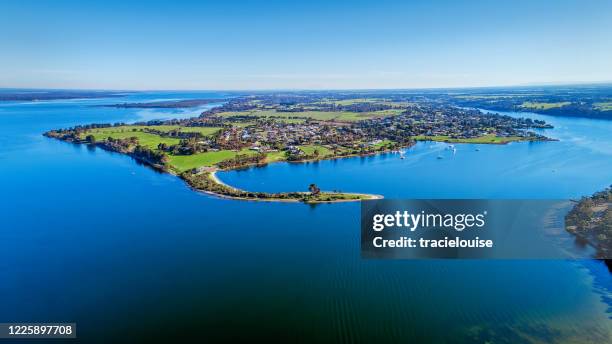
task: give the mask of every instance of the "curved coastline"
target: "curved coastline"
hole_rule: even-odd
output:
[[[93,145],[108,151],[115,152],[127,155],[131,157],[135,160],[148,166],[158,171],[172,174],[184,180],[193,190],[201,192],[208,195],[226,199],[249,201],[280,202],[299,202],[311,204],[322,203],[329,203],[352,202],[366,200],[383,199],[382,195],[358,193],[335,192],[321,191],[315,194],[308,192],[293,192],[275,193],[253,192],[236,188],[221,181],[216,175],[218,167],[211,167],[199,172],[186,172],[180,173],[162,164],[152,161],[146,157],[135,154],[130,151],[125,151],[111,145],[108,145],[102,142],[98,142]],[[356,155],[347,155],[291,162],[294,163],[304,163],[328,159],[335,159],[355,157]],[[44,136],[75,144],[91,144],[84,140],[67,140],[53,136],[48,132],[43,134]],[[372,155],[390,152],[387,150],[358,156]],[[236,167],[229,170],[251,166],[253,164]]]
[[[355,193],[347,193],[343,192],[340,194],[359,197],[354,199],[339,199],[327,201],[313,200],[305,203],[330,203],[353,202],[367,200],[383,199],[384,196],[375,194]],[[208,191],[194,188],[194,190],[218,197],[227,199],[231,199],[252,201],[275,202],[289,202],[291,203],[300,202],[300,199],[265,199],[255,198],[237,197],[229,196]],[[220,180],[216,174],[217,170],[210,172],[210,176],[209,178],[218,184],[242,192],[247,192],[247,191],[236,188]],[[297,193],[307,195],[307,192],[299,192]],[[329,192],[322,191],[324,194]]]
[[[195,191],[219,198],[246,201],[300,203],[316,204],[321,203],[331,203],[354,202],[365,200],[384,199],[382,195],[374,194],[321,191],[315,194],[308,192],[286,192],[278,193],[256,192],[240,189],[227,184],[219,179],[216,172],[221,170],[217,167],[207,167],[202,171],[194,171],[180,172],[144,157],[128,151],[124,151],[103,142],[96,142],[94,146],[110,151],[125,154],[142,163],[158,171],[172,174],[182,179]],[[259,165],[265,165],[279,162],[294,163],[307,163],[319,161],[371,156],[391,153],[391,148],[362,154],[354,154],[331,156],[295,161],[282,160],[278,161],[266,162]],[[44,136],[58,139],[75,144],[91,144],[84,140],[67,140],[45,133]],[[226,171],[253,166],[258,164],[248,164],[223,170]],[[416,141],[412,141],[408,144],[403,145],[402,149],[413,147]],[[435,141],[448,142],[444,140],[428,139],[421,139],[417,141]],[[476,144],[487,144],[482,141]],[[454,142],[459,144],[468,142]],[[497,142],[492,144],[506,144]]]
[[[308,193],[296,191],[274,193],[243,190],[222,182],[215,173],[220,170],[224,171],[239,169],[256,165],[265,165],[278,162],[301,163],[385,154],[401,149],[409,148],[415,145],[417,141],[435,141],[451,143],[488,144],[505,144],[516,141],[530,141],[551,140],[542,136],[506,136],[502,137],[487,135],[475,138],[454,138],[450,136],[414,136],[407,140],[401,140],[393,145],[383,146],[374,149],[339,153],[334,150],[333,154],[306,156],[293,160],[288,158],[270,161],[266,154],[263,159],[245,159],[232,161],[228,164],[223,165],[219,163],[206,165],[189,169],[177,167],[170,163],[168,156],[152,148],[140,146],[136,136],[129,139],[121,138],[112,139],[109,135],[107,140],[97,142],[93,135],[83,138],[80,131],[76,127],[70,129],[45,132],[44,136],[76,144],[86,144],[99,147],[106,150],[125,154],[144,164],[162,172],[170,173],[182,179],[194,190],[216,197],[228,199],[274,202],[332,203],[341,202],[351,202],[364,200],[383,199],[383,195],[371,194],[321,191],[315,184],[310,184]],[[89,129],[99,127],[102,125],[91,125]]]
[[[280,193],[277,195],[285,195],[300,196],[295,198],[265,198],[251,197],[233,196],[216,192],[206,189],[196,187],[190,181],[190,179],[185,177],[185,173],[180,176],[194,190],[213,196],[226,199],[249,201],[278,202],[292,202],[290,203],[300,202],[312,204],[321,203],[332,203],[355,202],[365,200],[370,200],[383,199],[384,195],[362,193],[321,191],[321,196],[342,197],[340,198],[327,200],[317,199],[304,199],[304,197],[310,195],[310,192],[298,192]],[[338,156],[323,157],[318,159],[309,159],[297,161],[281,161],[267,162],[263,165],[282,162],[299,164],[328,160],[345,159],[350,158],[371,156],[390,153],[391,150],[380,151],[363,154],[353,154]],[[217,168],[210,168],[205,172],[210,180],[221,187],[230,189],[240,193],[251,193],[246,190],[239,189],[224,182],[217,177],[216,172],[221,171]],[[228,171],[253,166],[257,164],[252,164],[229,169],[223,171]],[[414,146],[415,142],[410,143],[401,148],[409,148]]]

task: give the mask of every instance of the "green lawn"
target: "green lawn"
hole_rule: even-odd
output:
[[[180,131],[183,132],[198,132],[204,136],[211,136],[218,132],[218,131],[222,129],[223,128],[217,127],[180,127]],[[156,127],[151,127],[154,128]]]
[[[164,143],[170,145],[178,144],[180,140],[176,138],[171,138],[161,137],[157,135],[147,133],[139,131],[132,131],[128,130],[118,131],[113,131],[105,130],[99,131],[93,130],[88,132],[84,135],[92,134],[97,141],[101,141],[105,140],[109,137],[116,139],[124,139],[133,137],[137,138],[140,145],[145,146],[151,149],[157,149],[159,143]]]
[[[266,160],[266,161],[270,163],[273,162],[282,161],[286,159],[286,156],[284,151],[276,151],[278,152],[273,152],[267,153]]]
[[[372,147],[376,148],[380,148],[387,145],[391,143],[393,143],[393,141],[389,140],[382,140],[381,142],[373,145]]]
[[[423,135],[412,137],[418,141],[434,141],[456,143],[463,143],[486,144],[500,144],[519,141],[523,141],[528,140],[522,137],[500,137],[489,134],[491,135],[486,135],[476,138],[469,138],[463,139],[451,138],[447,136],[423,136]]]
[[[177,170],[181,172],[203,166],[212,166],[224,160],[230,159],[239,154],[246,154],[253,155],[257,152],[248,149],[244,149],[238,152],[229,150],[225,150],[187,155],[169,155],[169,164]]]
[[[165,132],[179,129],[186,132],[199,132],[205,136],[209,136],[215,133],[221,129],[216,127],[183,127],[171,125],[163,125],[159,126],[125,126],[102,128],[88,130],[83,136],[89,135],[89,134],[93,135],[97,141],[101,141],[105,140],[109,137],[116,139],[122,139],[136,137],[140,145],[145,146],[151,149],[157,149],[159,143],[164,143],[169,146],[179,143],[180,139],[176,138],[163,137],[153,134],[141,131],[142,129],[147,128],[153,129]]]
[[[319,157],[322,157],[334,154],[331,150],[323,146],[317,145],[306,145],[304,146],[299,146],[300,150],[302,150],[305,154],[310,155],[314,154],[315,148],[319,153]]]
[[[571,102],[557,102],[553,103],[541,102],[523,102],[521,106],[522,108],[531,109],[545,110],[555,108],[559,108],[571,104]]]

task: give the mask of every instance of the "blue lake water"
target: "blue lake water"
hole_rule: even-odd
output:
[[[40,136],[46,130],[96,122],[129,122],[161,118],[191,117],[204,109],[175,110],[100,108],[91,105],[129,101],[225,97],[229,94],[211,93],[149,92],[111,99],[0,103],[0,274],[0,322],[77,322],[80,340],[104,342],[119,338],[149,340],[183,336],[245,340],[275,337],[283,340],[310,342],[314,340],[356,342],[383,339],[420,342],[561,342],[603,343],[612,341],[611,298],[612,278],[603,264],[596,261],[391,261],[361,260],[359,249],[359,204],[353,203],[312,206],[297,204],[247,202],[219,199],[193,192],[180,179],[143,167],[126,156],[52,140]],[[300,164],[283,163],[220,174],[222,181],[247,189],[273,191],[304,190],[313,181],[323,189],[377,193],[389,198],[578,198],[612,184],[612,122],[520,114],[549,121],[556,127],[544,133],[561,141],[500,145],[457,145],[455,155],[441,143],[420,143],[407,151],[405,160],[394,154]]]

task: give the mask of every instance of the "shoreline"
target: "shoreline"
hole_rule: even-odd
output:
[[[194,173],[187,171],[181,172],[171,167],[152,162],[145,158],[134,154],[130,151],[122,151],[101,142],[95,143],[95,147],[99,147],[105,150],[127,155],[139,162],[157,171],[171,174],[181,179],[193,190],[211,196],[218,198],[245,201],[301,203],[309,204],[354,202],[369,200],[384,199],[383,195],[361,193],[321,191],[314,195],[310,192],[285,192],[279,193],[257,192],[239,189],[220,180],[216,174],[217,171],[227,171],[236,170],[282,162],[289,163],[311,163],[320,161],[373,156],[381,154],[387,154],[404,149],[408,149],[423,141],[462,144],[492,144],[503,145],[511,142],[450,142],[445,140],[428,139],[417,139],[404,144],[397,148],[353,154],[320,157],[294,161],[280,160],[248,164],[223,170],[213,166],[209,167],[203,167],[203,171]],[[89,144],[86,140],[66,140],[48,135],[45,132],[44,136],[75,144]],[[535,140],[518,140],[513,142],[532,142]],[[226,192],[216,192],[215,189]]]
[[[216,172],[220,170],[216,167],[208,167],[209,171],[193,175],[196,176],[204,174],[209,174],[208,179],[218,186],[229,189],[233,192],[249,194],[270,195],[278,195],[284,197],[254,197],[234,196],[215,192],[205,188],[199,188],[193,185],[192,182],[185,176],[190,172],[179,172],[171,168],[155,163],[143,157],[138,156],[129,152],[119,150],[100,142],[93,145],[104,150],[125,155],[130,157],[138,162],[159,172],[171,174],[185,181],[190,188],[196,191],[212,196],[225,199],[248,201],[281,202],[314,204],[321,203],[331,203],[354,202],[365,200],[381,199],[385,196],[374,194],[339,192],[336,193],[332,192],[321,191],[319,196],[334,198],[336,199],[307,199],[312,194],[309,192],[292,192],[273,194],[262,192],[253,192],[236,188],[223,182],[216,176]],[[321,160],[347,158],[385,153],[391,152],[389,150],[388,150],[361,155],[357,154],[299,161],[293,161],[288,163],[304,163]],[[46,133],[42,135],[51,139],[57,139],[63,142],[71,143],[77,145],[89,145],[89,143],[83,140],[64,140],[56,137],[50,136]],[[250,167],[258,164],[251,164],[225,170],[227,171]],[[289,162],[284,160],[282,161],[266,162],[264,165],[280,162]],[[353,198],[342,198],[344,197],[355,197]]]
[[[195,188],[191,186],[192,189],[217,197],[227,199],[250,201],[276,202],[297,203],[302,202],[298,199],[291,199],[271,198],[267,199],[263,198],[254,198],[240,197],[225,195],[206,190]],[[351,199],[342,199],[327,201],[314,201],[304,202],[309,204],[324,203],[332,203],[355,202],[365,200],[383,199],[384,196],[376,194],[354,193],[346,193],[342,192],[342,194],[359,196],[365,198]],[[218,184],[241,192],[247,192],[247,191],[236,188],[220,180],[216,174],[220,170],[215,170],[210,172],[209,173],[209,178]],[[301,194],[309,194],[305,192],[298,192]]]
[[[249,197],[235,196],[219,193],[203,188],[198,188],[191,184],[189,179],[185,178],[183,174],[188,172],[179,173],[162,165],[156,164],[146,159],[133,154],[116,151],[105,145],[95,145],[105,150],[126,155],[143,164],[159,172],[170,174],[181,179],[193,190],[211,196],[224,199],[247,201],[268,202],[303,203],[311,204],[326,203],[333,203],[356,202],[366,200],[384,199],[384,195],[348,192],[337,192],[321,191],[321,195],[326,196],[352,196],[357,198],[344,198],[329,200],[304,200],[304,198],[276,198],[272,197],[268,198]],[[199,174],[208,174],[208,178],[216,184],[238,193],[254,193],[250,191],[239,189],[220,180],[216,174],[219,171],[229,171],[256,166],[258,164],[253,164],[230,169],[222,170],[215,167],[208,167],[209,171],[201,172]],[[305,163],[323,160],[330,160],[384,154],[392,152],[389,150],[361,155],[356,154],[313,160],[295,161],[291,162],[287,161],[276,161],[259,165],[263,166],[270,164],[283,162],[290,163]],[[311,194],[310,192],[286,192],[278,195],[293,194],[305,197]],[[71,142],[75,144],[88,144],[83,142]],[[269,193],[261,192],[264,195]]]
[[[310,200],[306,201],[295,198],[268,198],[246,197],[234,196],[218,193],[205,189],[198,188],[190,184],[188,179],[181,175],[188,172],[177,173],[170,169],[164,170],[184,180],[192,190],[212,196],[225,199],[248,201],[271,202],[302,203],[314,204],[321,203],[333,203],[356,202],[366,200],[384,199],[384,195],[363,193],[345,192],[334,193],[326,191],[321,191],[323,195],[335,195],[354,196],[358,198],[350,199],[318,200]],[[249,193],[250,191],[239,189],[220,180],[216,174],[219,171],[229,171],[250,168],[256,166],[263,166],[276,163],[286,163],[295,164],[316,162],[326,160],[331,160],[360,157],[374,156],[380,154],[389,154],[395,150],[388,149],[380,151],[376,151],[363,154],[353,154],[338,156],[330,156],[317,159],[310,159],[294,161],[281,160],[277,161],[267,162],[260,164],[255,163],[224,170],[213,167],[208,167],[209,171],[203,172],[209,174],[209,179],[213,181],[217,185],[231,189],[236,192]],[[411,148],[416,144],[416,140],[399,148],[400,149]],[[291,194],[308,195],[308,192],[288,192]]]

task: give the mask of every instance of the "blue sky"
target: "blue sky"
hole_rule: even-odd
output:
[[[86,88],[109,89],[321,89],[452,87],[612,81],[612,1],[536,1],[317,1],[172,1],[19,1],[3,0],[0,4],[0,87]]]

